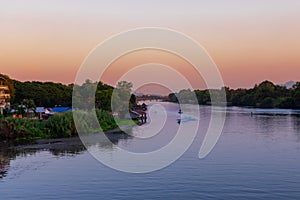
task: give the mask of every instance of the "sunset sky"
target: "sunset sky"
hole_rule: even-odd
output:
[[[89,0],[0,0],[0,73],[6,74],[15,79],[23,81],[28,80],[51,81],[66,83],[74,82],[76,73],[84,59],[94,47],[109,37],[120,32],[139,27],[163,27],[173,29],[183,33],[195,39],[205,48],[219,68],[226,85],[234,88],[241,87],[248,87],[267,79],[277,83],[283,83],[291,80],[300,81],[300,0],[247,0],[243,1],[233,0],[211,0],[207,1],[195,0],[186,1],[180,0],[154,0],[150,1],[132,0],[113,0],[109,1]],[[167,64],[188,76],[195,87],[204,88],[204,84],[200,77],[195,76],[191,66],[175,56],[155,51],[144,51],[130,54],[115,62],[107,72],[105,80],[112,83],[118,73],[142,63],[157,62]]]

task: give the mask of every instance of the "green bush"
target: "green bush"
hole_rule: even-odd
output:
[[[5,119],[7,120],[7,121],[12,128],[13,126],[13,133],[15,138],[20,139],[31,139],[46,138],[48,137],[46,133],[45,132],[45,122],[36,120],[20,119],[15,119],[11,117]]]
[[[75,113],[77,117],[76,116],[77,119],[76,128],[80,130],[80,132],[93,133],[99,132],[102,131],[106,131],[117,127],[117,125],[114,119],[108,111],[100,110],[101,109],[97,109],[94,111],[90,111],[92,112],[96,112],[97,121],[94,119],[90,112],[84,111],[78,111],[78,109]],[[100,124],[100,128],[99,130],[99,126]]]
[[[106,130],[112,129],[117,127],[117,125],[114,119],[111,114],[107,111],[97,109],[96,112],[97,118],[101,127],[103,131],[108,131]]]
[[[73,128],[74,124],[73,119],[72,112],[68,112],[66,113],[58,114],[51,117],[49,119],[46,123],[46,128],[47,128],[46,132],[48,133],[51,138],[56,138],[69,137],[73,134],[75,134]]]
[[[77,118],[76,125],[76,130],[77,128],[79,132],[83,133],[95,133],[100,131],[102,130],[97,129],[97,126],[98,122],[94,120],[92,115],[89,112],[78,110],[74,113],[76,116],[76,120]]]
[[[72,112],[69,112],[55,115],[50,117],[48,121],[43,121],[28,119],[15,119],[11,117],[1,120],[1,116],[0,115],[0,120],[6,121],[6,123],[2,123],[1,127],[2,126],[7,126],[7,130],[8,128],[12,134],[14,139],[27,139],[50,138],[56,138],[69,137],[77,134],[76,128],[80,130],[88,131],[86,133],[95,133],[101,131],[105,131],[116,128],[117,125],[114,119],[108,111],[101,110],[97,109],[96,111],[97,121],[93,120],[92,116],[89,112],[83,111],[76,111],[78,118],[77,126],[75,129],[75,125]],[[98,122],[102,128],[99,130]]]

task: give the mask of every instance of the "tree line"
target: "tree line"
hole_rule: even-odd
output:
[[[135,96],[130,94],[132,86],[132,84],[124,81],[119,83],[115,88],[107,84],[100,82],[94,82],[87,80],[81,85],[75,85],[73,84],[65,85],[61,83],[45,82],[34,81],[30,82],[29,81],[23,82],[13,80],[10,88],[12,92],[11,104],[13,108],[17,108],[20,104],[24,104],[24,100],[33,100],[36,107],[48,107],[63,106],[72,107],[72,101],[73,89],[76,88],[75,98],[79,98],[81,100],[79,101],[86,102],[82,105],[88,105],[86,104],[94,99],[86,94],[92,94],[88,92],[91,91],[95,91],[93,94],[95,97],[95,107],[102,110],[111,111],[111,99],[115,89],[115,95],[120,96],[112,99],[114,99],[113,105],[117,108],[120,104],[122,108],[128,106],[135,104]],[[129,105],[124,105],[122,100],[128,97],[130,101]],[[86,107],[81,109],[87,109]]]
[[[0,141],[4,139],[26,139],[49,138],[69,137],[77,134],[72,113],[68,112],[50,117],[47,121],[35,120],[31,120],[28,115],[29,110],[35,111],[35,107],[75,106],[74,109],[78,110],[83,118],[79,124],[89,128],[87,132],[93,132],[106,131],[117,127],[116,120],[120,123],[125,124],[133,124],[131,120],[120,119],[115,119],[112,114],[112,110],[119,113],[121,118],[134,104],[136,100],[135,96],[131,94],[132,83],[124,81],[119,82],[115,88],[101,82],[93,82],[87,79],[82,85],[76,85],[72,84],[66,85],[59,83],[31,81],[21,82],[16,80],[12,80],[5,76],[6,83],[9,87],[11,92],[11,107],[19,111],[25,108],[27,113],[24,112],[20,114],[26,114],[26,118],[14,118],[7,108],[2,116],[0,114]],[[101,126],[101,130],[91,124],[87,124],[90,120],[82,120],[91,117],[88,112],[95,109],[97,119]],[[77,104],[71,104],[74,97]]]
[[[49,108],[57,106],[71,107],[73,98],[75,98],[77,104],[76,107],[84,110],[94,109],[88,106],[95,105],[95,108],[108,111],[112,111],[112,107],[116,111],[123,113],[136,103],[136,98],[134,94],[131,94],[133,85],[129,82],[123,81],[119,82],[116,87],[100,82],[93,82],[90,80],[86,80],[83,84],[79,85],[71,84],[67,85],[60,83],[49,82],[29,81],[22,82],[17,80],[10,79],[8,76],[0,74],[5,80],[5,84],[9,86],[11,97],[11,107],[17,109],[22,105],[26,106],[29,102],[34,105],[31,107],[45,107]]]
[[[168,101],[173,102],[178,102],[178,98],[185,103],[189,103],[191,95],[195,94],[198,102],[195,102],[201,105],[210,105],[211,103],[210,93],[215,93],[226,92],[227,104],[230,106],[252,107],[261,108],[275,108],[296,109],[300,109],[300,82],[298,82],[291,88],[287,88],[284,86],[276,85],[269,81],[265,81],[253,87],[254,88],[246,89],[241,88],[237,89],[230,89],[229,87],[225,87],[219,90],[215,89],[205,90],[196,90],[192,91],[188,89],[184,89],[177,93],[170,93],[168,96]]]

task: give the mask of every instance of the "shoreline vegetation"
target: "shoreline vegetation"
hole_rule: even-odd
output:
[[[21,82],[16,80],[12,80],[8,76],[0,74],[4,81],[4,85],[8,86],[10,93],[9,106],[2,108],[2,115],[0,112],[0,141],[7,140],[30,140],[56,138],[64,138],[78,135],[73,118],[73,111],[80,112],[80,117],[79,128],[83,128],[89,133],[105,132],[116,129],[119,125],[130,126],[138,123],[136,121],[124,116],[126,112],[136,105],[136,100],[135,95],[131,95],[132,84],[128,82],[124,81],[119,82],[115,88],[101,82],[94,82],[87,80],[81,85],[76,85],[72,84],[66,85],[60,83],[31,81]],[[71,111],[48,115],[46,119],[42,119],[36,116],[42,115],[36,112],[36,108],[40,107],[45,108],[49,108],[72,107]],[[89,114],[91,111],[96,112],[97,119],[102,129],[92,124],[89,124]],[[86,91],[96,91],[95,97],[88,96]],[[114,91],[115,101],[110,103]],[[72,98],[76,98],[76,105],[72,104]],[[94,100],[95,108],[89,107]],[[131,101],[128,103],[128,98]],[[112,112],[112,105],[114,109]],[[122,100],[125,98],[127,101]]]
[[[37,120],[24,118],[20,119],[18,118],[8,117],[1,119],[0,132],[0,140],[28,140],[45,139],[66,138],[76,136],[78,135],[73,118],[73,112],[67,112],[50,117],[47,121],[41,120]],[[88,120],[84,119],[80,122],[80,125],[85,127],[88,133],[97,133],[101,132],[114,133],[119,133],[120,131],[117,124],[127,126],[135,125],[137,123],[135,121],[123,119],[119,119],[115,120],[108,111],[101,110],[97,109],[96,112],[97,118],[101,128],[94,128],[93,125],[87,123]],[[90,116],[86,111],[84,114],[80,113],[85,118]]]
[[[295,83],[294,87],[288,88],[284,86],[276,85],[269,81],[265,81],[257,85],[252,88],[248,89],[231,89],[227,87],[221,89],[200,90],[196,90],[192,91],[188,89],[184,89],[177,93],[169,93],[167,101],[177,103],[179,98],[182,103],[197,103],[200,105],[211,105],[210,93],[217,97],[219,93],[225,93],[226,95],[227,102],[219,101],[220,105],[235,106],[240,107],[261,108],[266,109],[270,108],[289,109],[300,109],[300,82]],[[191,99],[193,99],[193,94],[196,94],[197,102],[191,102]]]
[[[93,82],[87,79],[81,86],[72,84],[66,85],[60,83],[31,81],[21,82],[16,80],[12,80],[7,75],[0,75],[4,80],[10,91],[10,109],[4,109],[2,114],[0,114],[0,140],[28,140],[71,137],[78,134],[75,125],[72,112],[67,112],[53,115],[46,120],[39,120],[29,117],[29,109],[33,110],[37,107],[49,108],[54,107],[72,106],[72,97],[76,100],[73,104],[76,111],[80,111],[83,118],[87,118],[89,112],[95,109],[98,121],[103,130],[96,129],[92,124],[88,124],[86,120],[82,119],[80,126],[84,127],[89,133],[112,130],[118,127],[114,116],[118,116],[118,125],[132,125],[137,123],[124,115],[137,104],[136,96],[131,93],[132,83],[124,81],[119,82],[115,88],[101,82]],[[276,85],[269,81],[265,81],[249,89],[232,89],[225,87],[221,89],[199,90],[192,91],[188,89],[182,90],[177,93],[171,93],[163,100],[171,102],[178,103],[178,96],[185,103],[190,103],[191,95],[195,92],[198,102],[192,102],[201,105],[210,105],[210,93],[218,94],[220,92],[226,92],[228,106],[232,106],[262,108],[273,108],[300,109],[300,82],[297,82],[293,87],[289,88],[282,86]],[[91,91],[96,91],[95,96],[91,97],[85,94],[90,94]],[[20,115],[27,117],[20,118],[13,117]],[[96,108],[91,107],[93,100]],[[113,93],[116,95],[111,103]],[[14,114],[10,111],[15,109]],[[111,111],[114,106],[114,112]]]

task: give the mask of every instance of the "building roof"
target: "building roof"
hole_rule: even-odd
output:
[[[71,111],[72,111],[74,110],[70,107],[55,107],[51,109],[53,111],[51,112],[59,113]]]
[[[47,110],[43,107],[37,107],[36,110],[37,113],[45,113],[46,111]]]

